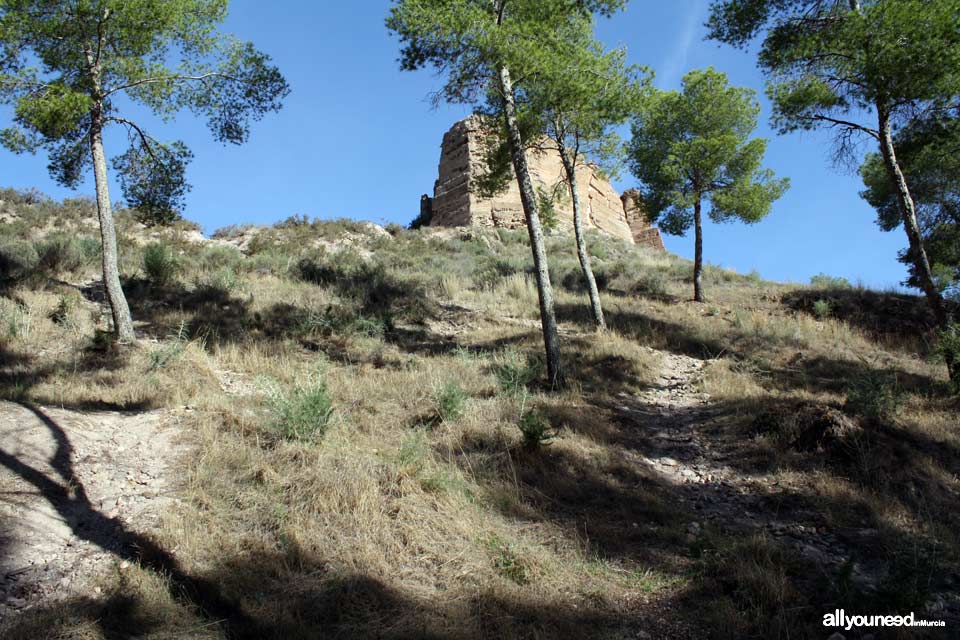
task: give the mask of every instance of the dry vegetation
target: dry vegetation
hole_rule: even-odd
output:
[[[4,638],[359,637],[459,638],[822,637],[821,615],[837,607],[864,613],[924,611],[958,588],[960,436],[957,399],[948,392],[943,368],[919,335],[901,328],[929,326],[921,300],[850,289],[812,290],[708,268],[708,305],[689,303],[689,263],[596,237],[591,240],[611,333],[594,334],[570,239],[549,238],[571,390],[555,395],[540,388],[535,288],[525,272],[528,250],[522,233],[462,230],[377,233],[359,223],[292,220],[255,235],[243,254],[226,242],[244,229],[222,233],[223,244],[195,245],[165,231],[163,251],[132,239],[136,225],[121,226],[125,284],[143,341],[135,348],[119,351],[106,340],[95,247],[82,236],[35,231],[80,224],[90,213],[86,203],[18,205],[41,219],[3,224],[0,252],[6,277],[0,308],[3,365],[0,390],[7,400],[83,409],[175,408],[196,453],[183,461],[183,508],[169,514],[154,541],[176,558],[178,572],[160,576],[150,567],[104,570],[100,594],[37,607],[0,624]],[[836,568],[820,566],[763,526],[749,535],[678,500],[680,488],[637,460],[647,426],[626,419],[617,406],[655,383],[664,351],[708,360],[699,385],[710,397],[710,420],[701,427],[735,471],[754,484],[756,509],[834,539],[850,556]],[[797,450],[793,418],[811,406],[842,412],[855,428],[811,450]],[[63,239],[44,264],[37,245]],[[705,522],[693,536],[690,522]]]

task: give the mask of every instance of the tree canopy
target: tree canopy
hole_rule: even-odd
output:
[[[120,125],[129,131],[130,149],[114,162],[130,206],[143,208],[149,218],[163,221],[179,208],[187,189],[183,174],[192,156],[183,142],[161,143],[123,112],[128,100],[141,105],[170,121],[183,109],[205,118],[216,140],[239,145],[249,137],[250,123],[279,108],[288,91],[287,83],[268,57],[250,44],[219,33],[215,26],[226,18],[227,0],[80,0],[68,3],[51,0],[1,0],[0,5],[0,100],[14,106],[15,122],[2,132],[2,142],[15,152],[48,151],[51,176],[62,185],[75,188],[90,168],[91,158],[85,143],[98,115],[104,125]]]
[[[917,284],[923,289],[940,326],[950,323],[948,310],[936,285],[909,182],[898,159],[895,131],[924,120],[956,113],[960,106],[960,0],[715,0],[709,21],[710,37],[742,48],[765,31],[758,61],[769,77],[768,93],[774,104],[773,122],[783,133],[800,129],[826,128],[837,132],[839,158],[851,159],[862,134],[877,141],[883,164],[895,188],[897,205],[910,246],[909,251]]]
[[[709,198],[712,204],[709,214],[714,221],[723,222],[735,219],[750,223],[757,222],[769,213],[773,202],[783,194],[789,183],[786,179],[776,180],[772,170],[760,168],[768,145],[765,139],[749,137],[755,130],[760,109],[753,90],[729,86],[726,75],[711,69],[690,72],[683,78],[683,91],[658,92],[650,98],[639,112],[633,126],[633,137],[628,147],[631,168],[642,184],[642,194],[651,214],[669,234],[684,235],[693,223],[693,207],[699,198]]]
[[[624,6],[627,0],[400,0],[392,8],[387,18],[387,27],[401,39],[401,67],[408,71],[432,65],[445,79],[444,87],[434,96],[436,100],[471,104],[498,115],[503,124],[510,159],[519,186],[533,257],[546,355],[547,373],[553,388],[562,387],[565,383],[560,358],[560,345],[538,199],[531,180],[525,154],[525,139],[521,128],[523,117],[522,95],[527,81],[538,76],[550,77],[564,64],[577,62],[566,55],[571,34],[582,33],[583,24],[597,14],[610,14]]]
[[[641,183],[641,191],[650,214],[668,234],[683,235],[693,226],[696,232],[695,281],[695,298],[701,302],[702,240],[701,218],[703,202],[710,201],[709,215],[716,223],[737,220],[753,224],[769,214],[773,202],[780,198],[789,186],[788,179],[776,179],[772,170],[761,167],[768,143],[762,138],[749,139],[757,125],[760,108],[753,90],[729,86],[726,74],[710,69],[689,72],[683,79],[683,91],[656,92],[641,108],[633,125],[633,137],[628,146],[631,170]]]
[[[918,217],[938,289],[956,292],[960,283],[960,155],[960,121],[954,118],[937,118],[916,123],[898,133],[896,141],[916,205]],[[865,200],[877,210],[877,224],[885,231],[893,231],[902,225],[898,204],[896,186],[890,177],[879,154],[869,154],[861,168],[861,173],[866,189],[861,193]],[[906,249],[899,258],[910,268],[909,286],[920,287],[915,265],[915,257]]]

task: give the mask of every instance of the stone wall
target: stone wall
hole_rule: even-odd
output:
[[[483,173],[485,159],[483,121],[479,116],[471,116],[453,126],[444,136],[439,171],[432,200],[429,204],[432,215],[430,226],[477,226],[520,229],[525,223],[518,184],[512,179],[506,191],[491,198],[481,197],[474,187],[473,180]],[[579,191],[585,226],[596,229],[627,241],[662,248],[659,231],[650,227],[634,198],[630,208],[604,176],[593,167],[583,166],[578,168]],[[527,154],[531,177],[535,188],[551,193],[558,184],[563,184],[565,175],[558,152],[531,152]],[[559,225],[563,229],[573,229],[572,199],[567,195],[555,203]]]

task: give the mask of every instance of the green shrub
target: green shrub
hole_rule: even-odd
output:
[[[24,336],[30,333],[32,325],[32,319],[28,309],[23,305],[5,297],[0,297],[0,327],[4,330],[7,337],[14,338]]]
[[[735,270],[712,264],[706,263],[703,268],[703,277],[704,281],[712,284],[731,283],[736,282],[745,277],[738,274]],[[692,282],[692,270],[688,277],[690,282]]]
[[[658,271],[642,274],[630,287],[630,293],[634,295],[643,296],[654,298],[664,298],[668,296],[667,285],[664,275]]]
[[[457,382],[448,382],[434,394],[434,400],[437,414],[441,421],[445,423],[452,423],[458,421],[465,413],[468,396]]]
[[[36,241],[34,245],[38,257],[37,264],[37,269],[48,274],[56,274],[75,271],[81,268],[86,262],[79,240],[62,236],[52,236]]]
[[[493,567],[497,573],[518,585],[523,586],[529,582],[526,565],[518,555],[512,545],[504,542],[498,536],[492,536],[487,543],[493,557]]]
[[[529,241],[528,232],[521,230],[502,228],[498,228],[496,231],[498,239],[505,245],[521,245],[528,244]]]
[[[480,290],[490,290],[494,288],[504,279],[518,272],[519,268],[510,262],[501,258],[489,257],[479,262],[475,267],[472,274],[472,279],[476,288]]]
[[[522,435],[522,443],[525,450],[534,451],[547,444],[556,436],[556,433],[547,417],[540,409],[535,408],[524,412],[518,424],[518,427]]]
[[[406,229],[401,225],[397,223],[388,223],[384,228],[391,236],[396,237],[401,236]]]
[[[39,259],[34,245],[28,242],[13,240],[0,244],[0,279],[7,281],[17,281],[35,272]]]
[[[59,297],[58,305],[50,313],[48,317],[53,322],[58,325],[65,325],[69,324],[70,317],[77,304],[77,299],[75,296],[63,295]]]
[[[824,320],[831,316],[832,310],[832,305],[828,300],[822,299],[818,299],[813,306],[813,311],[816,318],[820,320]]]
[[[850,281],[845,278],[832,276],[822,273],[811,277],[810,282],[811,286],[821,289],[849,289],[853,287]]]
[[[321,438],[327,430],[334,412],[332,401],[325,383],[318,374],[305,384],[286,391],[273,391],[270,395],[270,402],[273,419],[271,425],[272,430],[283,438],[289,440],[311,440]]]
[[[240,280],[237,272],[233,269],[228,267],[224,267],[207,274],[197,281],[200,286],[230,293],[240,287]]]
[[[356,303],[359,315],[380,317],[392,323],[392,317],[400,310],[405,311],[408,316],[424,317],[427,295],[420,283],[409,279],[400,279],[388,272],[384,264],[365,260],[358,255],[343,251],[334,256],[335,260],[327,261],[310,258],[301,258],[293,270],[300,279],[322,286],[334,287],[339,295]]]
[[[268,273],[279,278],[284,278],[288,277],[293,269],[294,258],[279,250],[273,249],[253,254],[250,257],[244,264],[245,269],[251,272],[264,274]]]
[[[143,267],[148,281],[157,286],[163,287],[172,284],[176,279],[180,266],[177,257],[169,246],[159,243],[152,243],[145,248],[143,256]]]
[[[78,246],[82,255],[84,260],[88,263],[92,263],[100,259],[102,251],[101,241],[97,238],[89,236],[81,236],[78,240]]]
[[[166,367],[180,358],[183,354],[187,345],[185,325],[181,324],[178,332],[170,337],[168,341],[157,348],[148,352],[148,367],[150,371],[157,371]]]
[[[595,238],[594,241],[588,243],[588,252],[592,258],[602,260],[608,259],[610,256],[610,251],[608,246]]]
[[[566,271],[561,280],[561,285],[569,291],[577,293],[584,293],[588,291],[587,280],[582,268],[578,265]],[[599,292],[608,289],[611,280],[610,273],[602,267],[593,267],[593,274]]]
[[[245,256],[235,247],[227,245],[212,245],[204,248],[200,254],[199,259],[200,265],[207,270],[213,271],[225,268],[237,271]]]
[[[305,334],[318,334],[326,336],[337,334],[349,334],[366,336],[372,338],[381,338],[393,328],[392,316],[387,312],[378,316],[370,317],[359,315],[341,307],[337,307],[330,305],[322,312],[311,310],[303,319],[300,326],[301,332]]]
[[[938,344],[938,351],[950,368],[953,386],[956,392],[960,392],[960,380],[956,379],[957,373],[960,369],[960,324],[953,322],[950,326],[940,332]]]
[[[541,377],[543,369],[542,363],[538,360],[532,360],[522,355],[515,350],[511,349],[505,351],[495,358],[493,371],[501,390],[510,395],[518,395],[526,391],[528,386]]]
[[[888,420],[896,415],[904,398],[904,393],[894,374],[883,372],[871,371],[860,376],[853,381],[848,388],[846,406],[848,411],[872,421]]]

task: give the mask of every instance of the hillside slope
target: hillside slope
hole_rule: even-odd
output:
[[[122,271],[141,342],[121,351],[109,342],[88,203],[31,202],[6,192],[0,245],[3,291],[0,300],[0,423],[36,430],[33,445],[16,447],[8,430],[0,443],[0,487],[7,526],[17,536],[28,511],[83,507],[84,518],[68,518],[52,562],[72,557],[68,547],[93,543],[96,557],[66,583],[50,585],[41,571],[6,572],[0,637],[8,638],[354,638],[823,638],[823,615],[839,607],[855,613],[909,613],[960,625],[959,401],[948,393],[943,367],[925,345],[930,319],[918,298],[836,286],[826,289],[775,284],[710,266],[705,277],[708,304],[690,303],[690,264],[597,235],[590,239],[611,332],[595,334],[570,237],[548,238],[570,389],[554,394],[543,389],[535,286],[526,273],[529,251],[522,233],[464,229],[412,232],[355,222],[290,220],[268,229],[230,229],[205,242],[185,227],[156,233],[121,223]],[[125,452],[83,438],[103,417],[144,428],[162,419],[165,446],[135,454],[154,457],[168,501],[157,518],[111,510],[108,485],[91,479],[90,468],[119,469]],[[925,637],[922,629],[904,629],[875,637]],[[84,527],[92,521],[107,533],[92,537]]]

